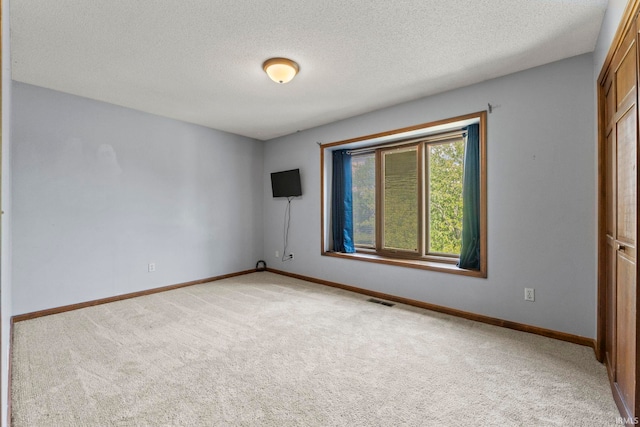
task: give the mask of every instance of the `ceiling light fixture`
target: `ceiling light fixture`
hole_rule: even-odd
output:
[[[299,67],[297,63],[287,58],[272,58],[267,60],[263,64],[263,69],[272,80],[277,83],[287,83],[292,80],[299,71]]]

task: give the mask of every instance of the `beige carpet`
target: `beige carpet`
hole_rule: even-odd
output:
[[[368,297],[263,272],[17,323],[14,332],[12,396],[14,426],[452,426],[615,426],[618,414],[609,389],[605,368],[595,360],[592,349],[530,334],[490,326],[402,305],[387,307],[366,301]]]

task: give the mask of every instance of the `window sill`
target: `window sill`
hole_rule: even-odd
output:
[[[488,276],[481,271],[462,269],[450,262],[441,262],[428,260],[405,259],[386,257],[378,254],[362,252],[352,253],[329,252],[325,251],[321,254],[325,256],[369,262],[390,265],[419,269],[437,271],[445,273],[484,278]]]

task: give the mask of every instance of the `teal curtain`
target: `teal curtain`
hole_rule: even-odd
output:
[[[353,237],[353,212],[352,189],[351,155],[345,150],[335,150],[333,154],[332,195],[332,226],[333,250],[337,252],[350,253],[355,252]]]
[[[463,217],[461,251],[458,267],[466,269],[480,270],[480,161],[479,128],[479,124],[474,124],[467,127],[467,133],[465,149],[463,180]]]

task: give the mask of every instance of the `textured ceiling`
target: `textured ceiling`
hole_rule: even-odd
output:
[[[573,56],[593,51],[608,0],[289,0],[179,0],[11,0],[12,76],[15,80],[128,107],[263,140],[279,136]],[[290,83],[281,86],[272,82],[260,68],[264,60],[276,56],[286,56],[300,63],[300,74]]]

